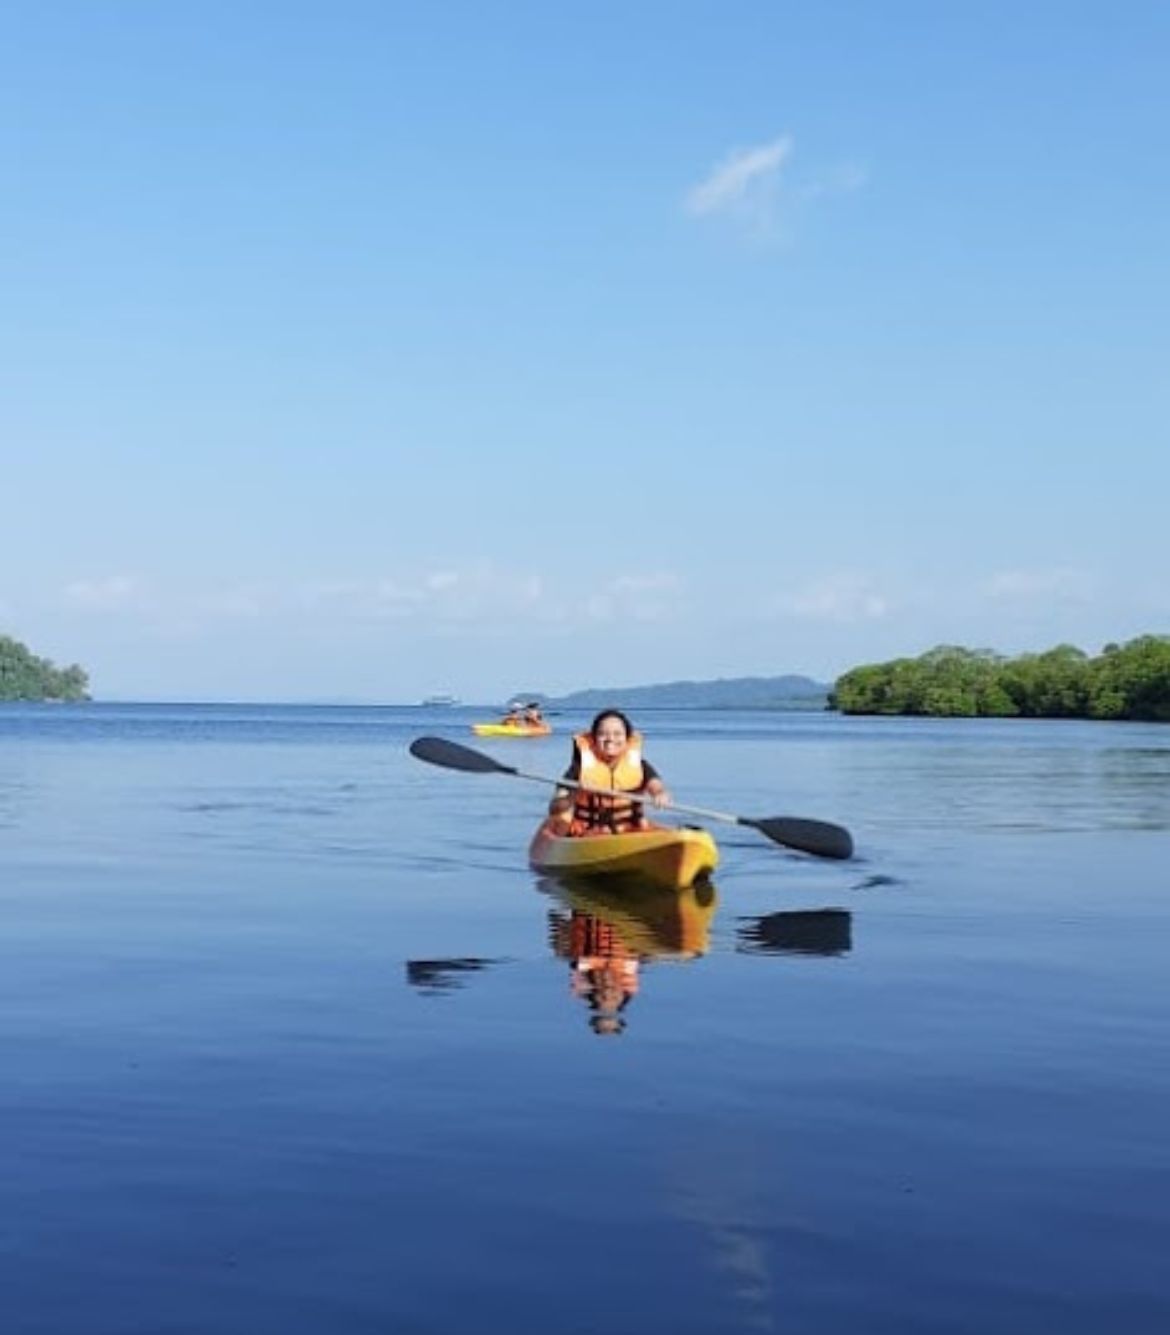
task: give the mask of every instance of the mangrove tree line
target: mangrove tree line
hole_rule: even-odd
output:
[[[86,672],[76,665],[60,669],[46,659],[36,656],[23,644],[8,636],[0,635],[0,701],[79,701],[88,699],[88,678]]]
[[[1094,658],[1072,645],[1061,645],[1042,653],[1008,657],[993,652],[941,645],[918,657],[855,667],[836,680],[828,705],[848,714],[1072,718],[1170,721],[1170,636],[1145,635],[1121,644],[1109,644]]]

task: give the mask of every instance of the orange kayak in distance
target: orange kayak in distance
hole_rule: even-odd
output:
[[[483,737],[537,737],[551,735],[552,727],[546,723],[500,723],[472,723],[471,729],[475,735]]]

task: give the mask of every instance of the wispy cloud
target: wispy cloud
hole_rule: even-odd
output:
[[[679,577],[673,573],[658,572],[650,574],[623,574],[612,579],[610,587],[616,593],[624,595],[638,596],[650,593],[655,594],[672,593],[680,587]]]
[[[261,617],[278,608],[283,600],[279,591],[266,584],[247,583],[231,586],[225,586],[199,596],[194,601],[193,610],[198,614],[214,618],[252,619]]]
[[[983,583],[981,591],[988,598],[999,601],[1023,601],[1041,599],[1058,599],[1062,601],[1080,602],[1092,598],[1095,588],[1095,580],[1086,572],[1070,568],[1017,569],[998,572]]]
[[[822,171],[801,182],[795,189],[795,195],[801,203],[812,203],[819,200],[849,194],[861,189],[868,183],[869,173],[863,166],[853,163],[845,163]]]
[[[284,583],[243,578],[232,582],[166,587],[127,575],[73,581],[63,592],[72,606],[94,613],[136,615],[146,628],[165,634],[195,635],[211,631],[217,624],[246,621],[409,622],[417,627],[453,628],[480,623],[566,626],[592,621],[647,622],[666,620],[677,614],[681,590],[679,578],[670,572],[630,572],[603,579],[590,587],[577,576],[560,582],[532,570],[501,568],[487,561],[365,577],[324,576]]]
[[[795,151],[795,139],[788,133],[766,143],[732,151],[686,194],[683,209],[694,218],[707,218],[722,214],[757,238],[781,238],[791,231],[799,214],[821,200],[854,192],[866,184],[869,174],[859,164],[847,163],[813,171],[791,180],[789,165]]]
[[[299,589],[298,600],[308,610],[340,603],[357,596],[368,586],[361,581],[350,579],[338,579],[321,578],[310,580]]]
[[[81,579],[69,583],[64,590],[66,600],[77,607],[96,612],[120,611],[141,603],[145,593],[144,581],[135,576],[119,574],[95,579]]]
[[[587,618],[596,621],[625,620],[643,622],[657,622],[671,619],[679,611],[682,583],[676,574],[668,572],[619,574],[589,595],[584,605]]]
[[[685,203],[688,212],[697,217],[733,209],[740,209],[757,201],[768,189],[793,151],[792,136],[783,135],[771,142],[751,148],[734,150],[710,172],[708,176],[688,192]]]
[[[299,593],[300,604],[312,612],[349,618],[378,620],[410,618],[438,623],[460,623],[482,619],[507,619],[542,612],[545,600],[545,584],[539,573],[499,569],[488,562],[464,566],[446,566],[409,575],[386,576],[374,579],[317,579],[303,585]]]
[[[852,622],[878,619],[887,615],[891,609],[888,598],[876,588],[869,577],[851,572],[842,572],[816,580],[797,590],[779,595],[775,603],[776,610],[783,615],[822,621]]]

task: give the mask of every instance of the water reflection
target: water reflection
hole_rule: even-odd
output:
[[[548,943],[554,955],[568,964],[570,993],[584,1006],[590,1028],[599,1035],[617,1035],[626,1031],[629,1008],[639,992],[647,963],[692,961],[708,953],[719,896],[713,883],[706,881],[683,890],[667,890],[639,879],[543,878],[536,880],[536,888],[555,902],[547,912]],[[852,951],[852,913],[836,907],[813,910],[785,911],[736,918],[734,948],[740,954],[840,957]],[[454,956],[406,961],[407,982],[424,996],[443,996],[464,988],[474,975],[509,961],[505,958]]]
[[[852,914],[836,907],[817,910],[777,912],[757,917],[739,918],[736,927],[736,950],[741,953],[840,956],[848,954],[852,948]]]
[[[569,963],[571,992],[588,1008],[590,1028],[599,1035],[622,1034],[628,1022],[624,1013],[639,991],[642,965],[653,960],[689,961],[708,951],[710,927],[718,899],[714,885],[708,881],[681,891],[662,889],[640,881],[610,882],[541,878],[537,887],[560,902],[548,914],[549,940],[553,953]]]
[[[407,960],[406,967],[408,982],[425,995],[441,995],[463,987],[466,982],[466,975],[481,971],[501,961],[487,958],[467,957],[455,957],[430,960]]]

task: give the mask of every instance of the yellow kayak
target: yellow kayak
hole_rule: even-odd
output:
[[[529,851],[530,864],[538,870],[556,875],[630,877],[670,889],[682,889],[709,875],[718,864],[718,850],[710,834],[702,829],[654,827],[644,830],[618,834],[602,833],[574,837],[553,835],[544,823],[533,838]]]
[[[530,723],[475,723],[470,726],[475,735],[483,737],[536,737],[550,735],[553,729],[546,723],[534,724]]]

